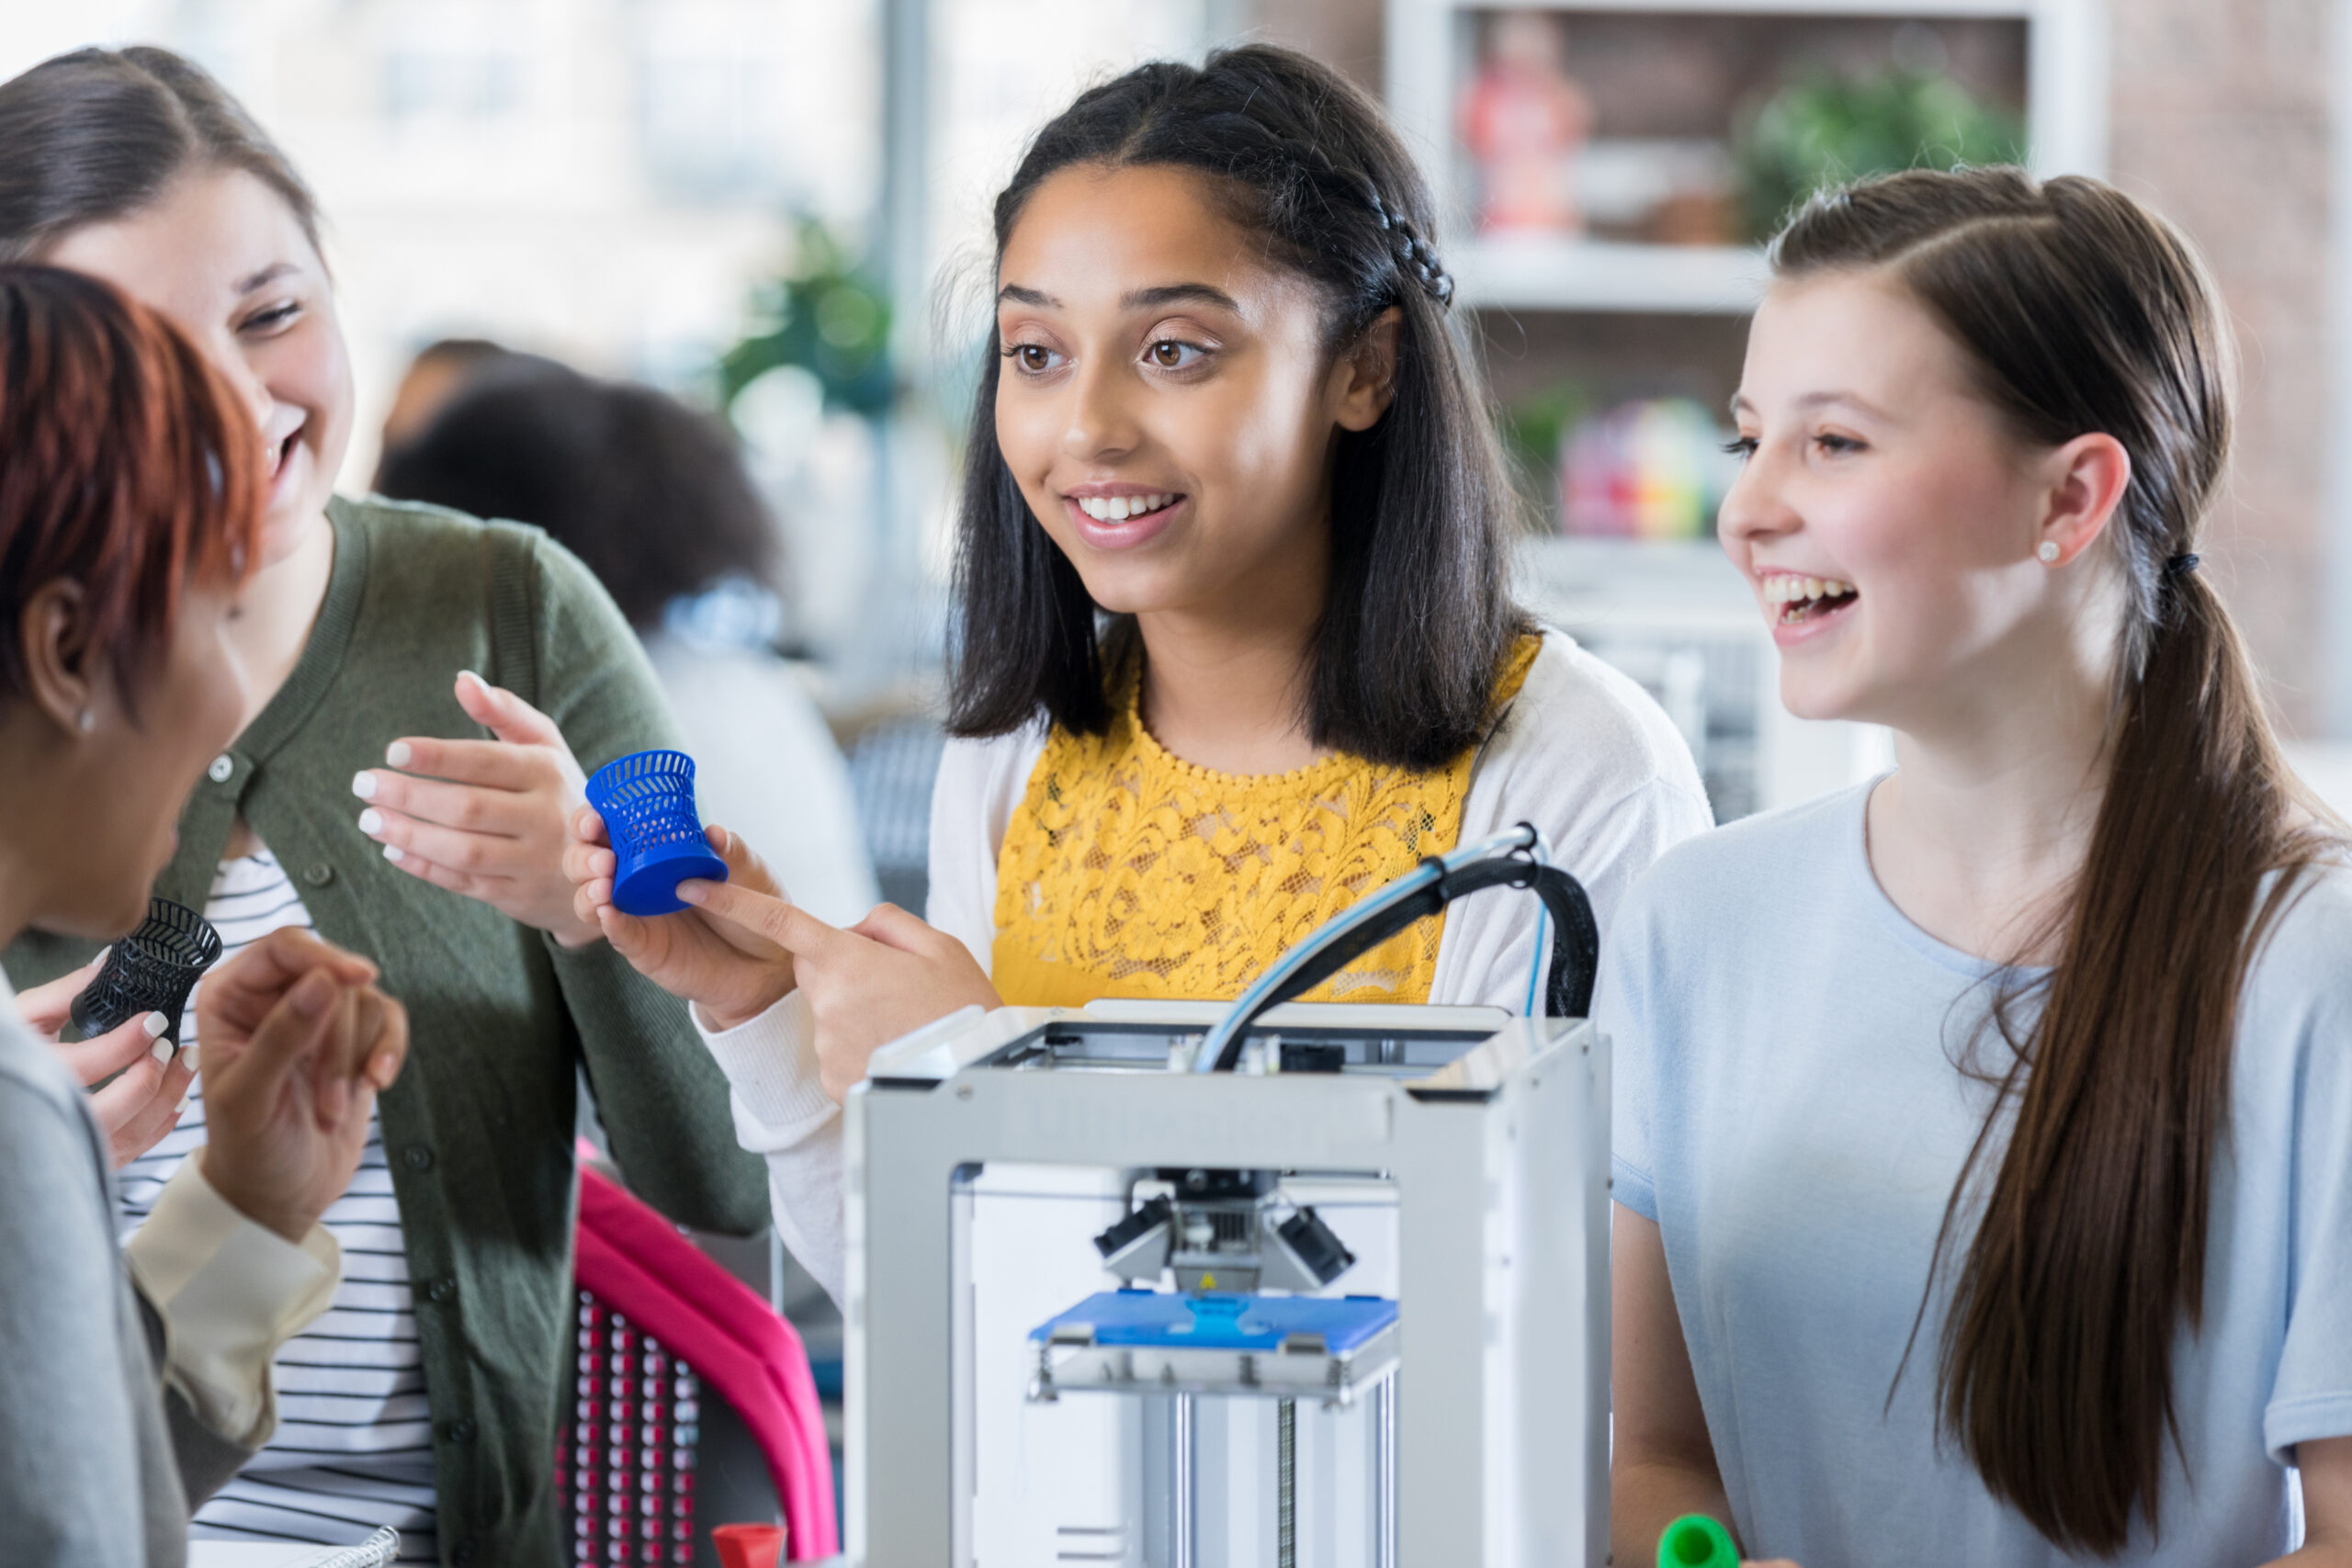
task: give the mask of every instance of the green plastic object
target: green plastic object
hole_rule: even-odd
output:
[[[1716,1519],[1702,1515],[1685,1515],[1673,1521],[1660,1536],[1657,1551],[1657,1568],[1737,1568],[1739,1555],[1728,1531]]]

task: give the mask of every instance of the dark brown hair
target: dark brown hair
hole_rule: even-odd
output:
[[[62,579],[80,584],[90,615],[86,647],[104,653],[127,709],[136,714],[136,694],[169,644],[184,585],[234,582],[243,576],[261,502],[261,441],[243,403],[169,322],[85,275],[37,265],[0,263],[0,700],[23,694],[28,680],[17,630],[26,603],[37,590]]]
[[[1937,1408],[1942,1432],[1963,1447],[1988,1486],[2063,1550],[2117,1554],[2140,1517],[2155,1531],[2165,1442],[2179,1443],[2171,1359],[2178,1330],[2201,1326],[2211,1184],[2226,1124],[2237,999],[2253,956],[2298,879],[2290,874],[2324,852],[2328,840],[2301,816],[2235,627],[2191,556],[2231,447],[2233,348],[2209,279],[2188,243],[2165,221],[2105,183],[2072,175],[2039,182],[2013,167],[1900,174],[1817,196],[1793,217],[1772,249],[1778,276],[1883,269],[1929,311],[1970,362],[1982,393],[2027,444],[2049,446],[2098,431],[2129,452],[2131,479],[2106,536],[2126,589],[2107,781],[2085,864],[2064,906],[2021,950],[2058,953],[2046,980],[1999,997],[1993,1016],[2011,1049],[1996,1100],[1950,1199],[1936,1252],[1936,1276],[1952,1286],[1940,1339]],[[2012,1005],[2030,995],[2041,1004],[2030,1024],[2012,1024]],[[1973,1239],[1958,1248],[1959,1216],[1982,1207]]]
[[[1428,769],[1454,757],[1487,727],[1498,668],[1527,621],[1510,599],[1506,538],[1514,504],[1481,391],[1445,318],[1453,286],[1427,242],[1435,214],[1425,183],[1379,106],[1329,67],[1278,46],[1252,45],[1212,52],[1203,66],[1154,62],[1086,92],[1039,132],[993,209],[998,255],[1031,196],[1046,178],[1069,166],[1170,167],[1197,173],[1230,217],[1322,294],[1325,354],[1343,353],[1391,306],[1402,312],[1393,402],[1372,430],[1337,434],[1330,491],[1331,573],[1326,603],[1307,656],[1302,715],[1316,742],[1385,763]],[[997,447],[993,409],[1003,356],[991,324],[970,427],[960,512],[948,728],[960,736],[1004,734],[1043,714],[1073,733],[1099,733],[1110,718],[1103,681],[1136,648],[1133,618],[1114,615],[1098,634],[1098,610],[1074,568],[1035,519]]]
[[[582,558],[639,630],[657,627],[671,603],[733,576],[773,586],[778,568],[777,533],[728,425],[649,386],[591,379],[552,361],[527,359],[459,393],[416,438],[387,455],[376,487],[388,497],[435,503],[480,516],[535,524]]]
[[[319,241],[316,200],[288,160],[227,90],[199,66],[167,50],[142,46],[118,51],[85,49],[51,58],[0,85],[0,262],[37,258],[48,244],[74,229],[122,218],[153,201],[173,180],[191,169],[240,169],[267,185],[287,202],[316,249]]]

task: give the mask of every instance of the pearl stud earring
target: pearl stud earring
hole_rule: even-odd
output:
[[[2054,564],[2058,559],[2062,550],[2055,541],[2044,540],[2037,547],[2036,556],[2043,564]]]
[[[80,731],[85,734],[93,732],[96,727],[96,716],[93,709],[85,707],[77,714],[77,725]]]

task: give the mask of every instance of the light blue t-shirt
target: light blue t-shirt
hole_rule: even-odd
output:
[[[1594,1015],[1614,1042],[1614,1198],[1658,1224],[1714,1452],[1746,1551],[1825,1568],[1879,1563],[2023,1566],[2067,1562],[2019,1514],[1993,1499],[1962,1452],[1937,1445],[1933,1393],[1944,1295],[1930,1303],[1908,1367],[1896,1383],[1948,1199],[1993,1092],[1955,1067],[1993,993],[1994,967],[1936,941],[1904,918],[1879,886],[1866,859],[1863,787],[1706,834],[1670,852],[1636,884],[1611,930]],[[2352,873],[2334,869],[2313,879],[2259,953],[2242,1000],[2226,1140],[2212,1197],[2204,1330],[2177,1350],[2174,1390],[2187,1463],[2168,1445],[2160,1543],[2141,1525],[2120,1563],[2252,1565],[2288,1550],[2292,1525],[2286,1463],[2296,1442],[2352,1434]]]

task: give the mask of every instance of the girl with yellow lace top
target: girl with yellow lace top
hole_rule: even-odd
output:
[[[1079,1004],[1101,997],[1228,998],[1321,921],[1430,855],[1524,819],[1541,826],[1606,923],[1632,877],[1710,818],[1688,750],[1638,687],[1519,613],[1507,593],[1508,495],[1478,389],[1444,318],[1453,286],[1424,238],[1432,224],[1427,188],[1374,104],[1334,73],[1294,52],[1256,45],[1213,54],[1204,68],[1156,62],[1085,94],[1039,135],[996,207],[998,321],[974,415],[963,502],[948,744],[933,801],[930,924],[886,906],[844,931],[796,909],[744,845],[715,826],[730,882],[684,885],[690,911],[645,921],[615,911],[601,824],[584,812],[566,867],[617,953],[685,998],[733,1087],[739,1137],[768,1158],[778,1227],[806,1267],[841,1294],[840,1101],[877,1045],[963,1006]],[[1317,999],[1528,1005],[1537,906],[1500,897],[1470,901],[1402,934],[1310,994]]]

